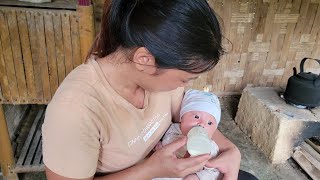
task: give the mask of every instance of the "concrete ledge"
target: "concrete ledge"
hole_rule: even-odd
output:
[[[312,111],[303,109],[299,109],[285,103],[286,102],[279,97],[280,90],[273,88],[259,88],[246,87],[244,90],[238,106],[238,111],[235,120],[238,125],[252,140],[262,151],[272,163],[277,164],[285,162],[293,153],[293,149],[299,145],[306,139],[319,134],[320,130],[320,113],[319,108]]]

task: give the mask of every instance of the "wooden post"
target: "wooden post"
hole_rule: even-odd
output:
[[[91,47],[95,37],[94,21],[93,8],[93,7],[90,2],[90,5],[78,5],[77,8],[79,19],[79,25],[80,41],[81,57],[83,63],[86,59],[87,54]]]
[[[18,178],[17,174],[13,172],[14,164],[14,155],[12,149],[11,143],[8,130],[4,111],[3,106],[4,105],[0,104],[0,160],[1,168],[3,175],[5,178],[6,179],[18,179]]]

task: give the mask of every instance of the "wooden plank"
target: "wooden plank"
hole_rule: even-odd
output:
[[[71,35],[71,31],[69,13],[66,13],[61,15],[62,30],[63,34],[64,51],[65,53],[65,61],[66,75],[67,75],[71,72],[73,68],[73,64],[72,59],[73,61],[72,52]]]
[[[6,176],[10,175],[12,173],[10,167],[13,167],[14,165],[14,155],[13,153],[8,131],[7,126],[4,110],[2,104],[0,104],[0,145],[1,143],[0,150],[0,155],[1,161],[0,165],[3,175]]]
[[[39,142],[40,141],[37,148],[35,156],[33,163],[33,165],[40,165],[42,164],[41,160],[42,156],[42,142],[41,138],[40,138]]]
[[[32,162],[33,159],[36,154],[35,155],[37,147],[38,146],[41,135],[41,131],[42,130],[38,129],[33,139],[25,161],[24,166],[29,166],[33,165]]]
[[[27,154],[29,148],[33,138],[37,129],[37,127],[40,120],[41,122],[42,116],[43,118],[44,109],[40,109],[38,112],[36,117],[31,127],[27,138],[22,149],[20,156],[16,164],[19,166],[22,166],[26,158]]]
[[[301,167],[311,178],[316,180],[319,179],[320,175],[320,162],[319,162],[312,157],[311,155],[304,151],[300,149],[299,149],[295,151],[293,155],[293,158]]]
[[[76,10],[76,6],[77,4],[75,0],[54,0],[50,3],[32,3],[24,2],[16,0],[1,0],[0,3],[0,5],[7,6],[15,6],[28,7],[45,8],[61,9],[65,9]]]
[[[3,103],[11,101],[11,98],[9,84],[6,70],[6,66],[3,55],[2,43],[0,39],[0,81],[1,89],[2,99],[0,101],[1,102]]]
[[[19,173],[24,173],[39,172],[43,172],[45,170],[45,166],[46,165],[42,164],[37,166],[36,165],[30,166],[17,166],[15,167],[14,172]]]
[[[315,150],[320,154],[320,145],[317,145],[308,139],[305,141]]]
[[[57,63],[56,59],[55,46],[55,40],[54,42],[55,35],[53,25],[52,13],[46,13],[44,16],[45,29],[46,41],[47,48],[48,64],[49,71],[50,85],[51,95],[53,96],[58,87],[59,83],[58,76]]]
[[[18,26],[21,44],[23,59],[24,68],[26,79],[26,83],[27,87],[28,95],[26,102],[33,103],[35,102],[36,96],[36,92],[33,71],[33,66],[31,50],[30,42],[29,37],[28,26],[27,21],[26,12],[21,10],[22,11],[17,11],[17,16]]]
[[[18,90],[20,98],[19,98],[18,102],[26,102],[27,96],[28,96],[26,82],[22,57],[19,32],[18,31],[18,27],[16,14],[17,13],[13,10],[5,12],[8,19],[8,26],[9,28],[11,45],[13,53],[14,67],[15,65],[15,72],[17,80]]]
[[[307,143],[305,142],[304,142],[300,145],[301,149],[302,150],[306,152],[311,155],[314,159],[320,163],[320,154],[315,150],[317,149],[315,149]]]
[[[75,68],[81,64],[82,64],[80,48],[80,42],[79,25],[79,17],[78,19],[77,14],[73,14],[71,15],[70,15],[71,33],[72,48],[73,60],[72,59],[73,64],[73,68]]]
[[[22,105],[24,106],[18,105],[20,106],[10,105],[6,105],[5,108],[5,113],[7,121],[7,125],[9,130],[10,139],[14,140],[15,138],[16,140],[17,130],[18,129],[20,123],[28,112],[29,112],[29,106],[27,105]]]
[[[19,95],[16,77],[15,74],[14,62],[13,57],[11,46],[10,37],[7,20],[3,11],[0,11],[0,33],[2,44],[2,48],[4,59],[6,66],[7,77],[8,79],[11,96],[11,100],[10,98],[11,103],[17,102],[18,98],[19,100]]]
[[[26,14],[27,14],[27,18],[29,34],[31,50],[32,55],[33,69],[34,78],[36,94],[36,98],[34,103],[39,103],[43,102],[43,93],[41,75],[41,69],[39,57],[39,47],[42,46],[43,46],[43,44],[39,44],[38,37],[36,36],[37,30],[36,26],[35,17],[36,13],[31,11],[27,11]]]
[[[36,29],[36,35],[38,38],[38,43],[39,45],[38,49],[39,55],[39,65],[40,71],[41,81],[43,93],[43,101],[39,103],[42,103],[40,104],[47,103],[51,100],[51,96],[49,78],[47,54],[47,51],[44,28],[44,18],[42,13],[37,13],[36,15],[35,13]]]
[[[58,72],[58,77],[59,83],[60,85],[65,77],[65,67],[64,47],[62,34],[62,30],[61,19],[60,14],[56,13],[54,13],[53,17],[54,31],[55,33],[56,57]]]

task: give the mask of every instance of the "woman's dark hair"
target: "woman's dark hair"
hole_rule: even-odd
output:
[[[111,0],[106,0],[104,7],[100,31],[92,47],[90,54],[94,54],[101,58],[106,56],[116,51],[119,46],[126,48],[145,47],[155,58],[158,68],[169,68],[177,69],[193,73],[201,73],[212,69],[217,63],[223,52],[221,44],[222,35],[221,35],[219,23],[214,12],[209,6],[206,0]]]

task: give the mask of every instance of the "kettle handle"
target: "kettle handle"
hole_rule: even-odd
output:
[[[311,59],[317,61],[319,64],[320,66],[320,60],[318,59],[310,58],[304,57],[306,58],[303,58],[300,64],[300,72],[304,72],[304,64],[307,59]]]

